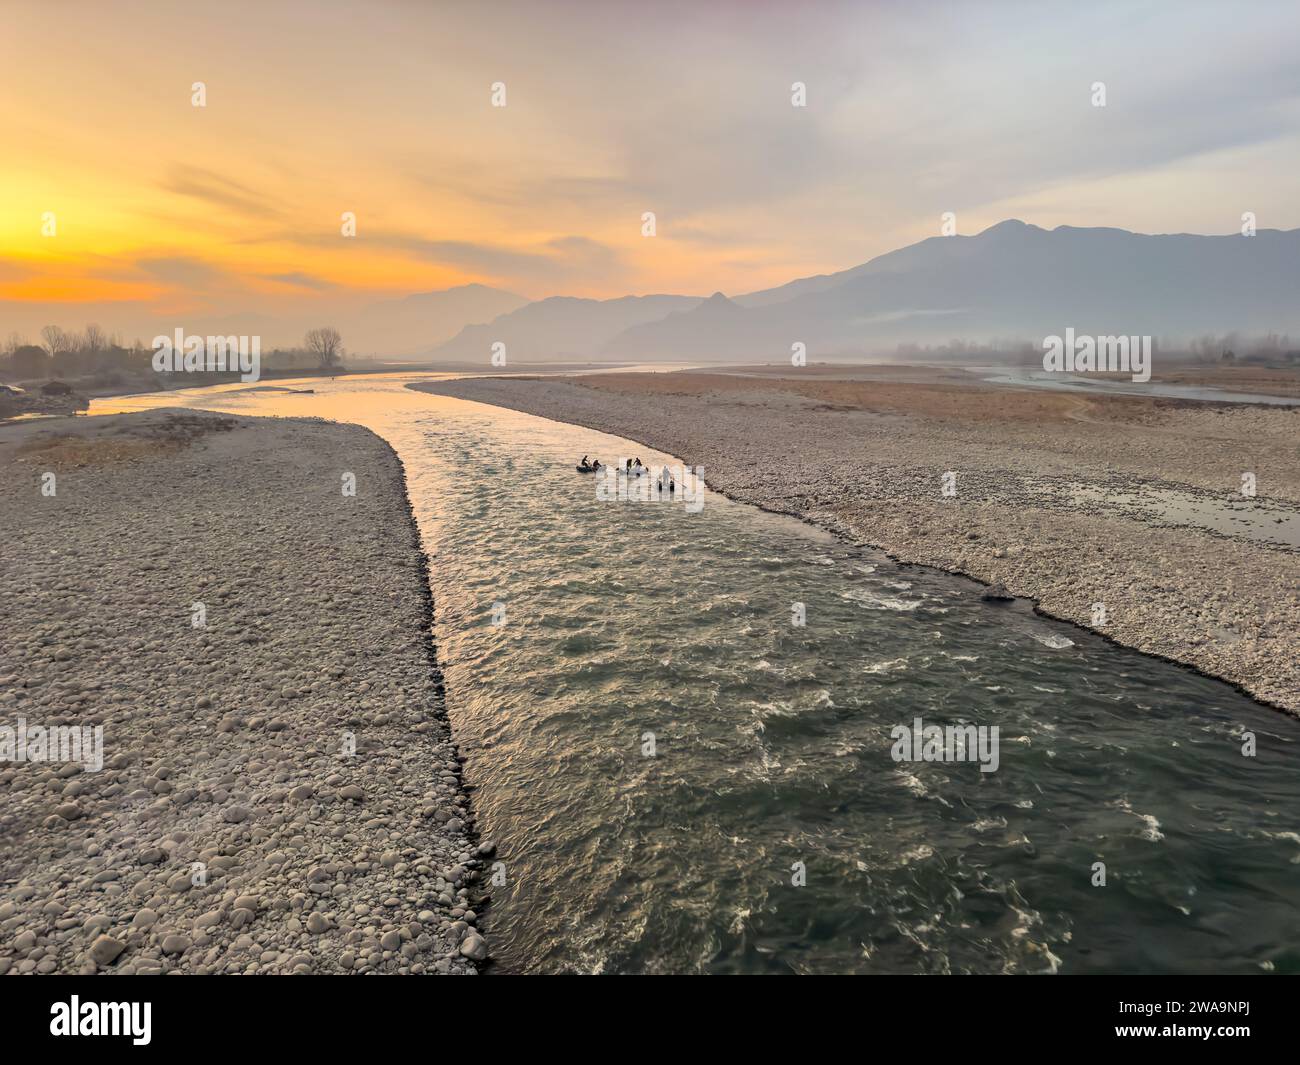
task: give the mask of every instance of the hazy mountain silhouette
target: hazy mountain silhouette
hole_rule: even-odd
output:
[[[488,322],[525,305],[530,301],[518,295],[479,284],[468,284],[448,289],[411,295],[404,298],[374,304],[360,312],[353,321],[340,326],[349,347],[353,350],[391,356],[426,356],[437,346],[452,337],[468,324]]]
[[[691,358],[709,359],[715,356],[702,354],[699,349],[702,342],[707,346],[709,336],[724,336],[733,342],[750,335],[745,309],[719,292],[691,308],[678,311],[664,318],[625,329],[601,347],[601,356],[625,359],[666,359],[679,350],[689,351]]]
[[[433,352],[434,359],[461,361],[487,361],[491,356],[493,344],[499,342],[506,344],[507,360],[529,360],[572,357],[591,357],[610,340],[625,330],[700,305],[701,298],[673,295],[637,296],[603,300],[559,296],[540,300],[504,315],[485,325],[469,326]]]
[[[433,358],[475,361],[489,358],[492,342],[505,342],[509,357],[526,360],[570,357],[654,361],[735,359],[764,361],[788,359],[794,342],[803,342],[810,354],[889,352],[901,342],[940,343],[950,340],[1037,339],[1073,326],[1078,333],[1150,335],[1183,340],[1208,332],[1300,332],[1300,231],[1261,230],[1254,236],[1146,235],[1113,228],[1039,227],[1009,219],[973,236],[934,237],[885,254],[850,269],[734,297],[647,296],[605,300],[553,297],[515,309],[483,325],[469,326],[432,352]]]
[[[1254,236],[1144,235],[1118,229],[1061,227],[1049,231],[1011,219],[973,236],[935,237],[884,255],[844,272],[801,280],[727,301],[734,312],[704,315],[704,309],[624,332],[602,348],[604,356],[643,359],[785,359],[796,340],[805,343],[810,354],[885,351],[900,343],[1021,337],[1035,340],[1072,326],[1082,334],[1144,334],[1174,338],[1235,330],[1252,333],[1300,331],[1300,231],[1261,230]]]

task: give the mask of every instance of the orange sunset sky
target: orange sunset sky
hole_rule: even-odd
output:
[[[37,330],[44,321],[143,331],[157,315],[298,314],[478,281],[527,296],[743,292],[849,266],[938,232],[942,212],[955,211],[962,233],[1014,216],[1042,225],[1111,225],[1149,232],[1233,232],[1248,209],[1268,228],[1300,227],[1296,5],[1026,5],[979,12],[973,4],[804,4],[32,3],[5,0],[0,107],[0,332]],[[1108,107],[1090,106],[1090,85],[1107,82]],[[806,82],[808,107],[791,107],[792,82]],[[356,239],[340,236],[342,212],[356,213]],[[641,236],[642,212],[657,213],[657,237]],[[491,85],[505,82],[507,107],[492,107]],[[195,81],[206,83],[207,107],[191,106]]]

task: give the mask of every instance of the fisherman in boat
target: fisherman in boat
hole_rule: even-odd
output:
[[[584,455],[580,461],[580,466],[586,468],[590,465],[588,460],[588,456]]]

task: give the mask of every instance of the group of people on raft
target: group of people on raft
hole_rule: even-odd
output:
[[[630,476],[640,476],[644,473],[648,472],[649,468],[638,458],[626,460],[626,473]],[[584,455],[576,468],[580,472],[592,472],[605,468],[598,459],[588,460],[588,456]],[[675,482],[666,465],[662,471],[660,489],[666,488],[670,491],[675,491]]]

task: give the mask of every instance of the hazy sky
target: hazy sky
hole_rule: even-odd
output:
[[[148,313],[291,312],[481,281],[527,295],[743,292],[849,266],[939,231],[941,213],[952,210],[966,234],[1010,216],[1043,225],[1112,225],[1148,232],[1237,232],[1242,211],[1255,211],[1260,228],[1300,228],[1300,62],[1300,3],[1163,3],[614,3],[89,3],[0,1],[5,31],[0,36],[0,331],[43,317],[67,325]],[[357,237],[340,236],[342,212],[356,212]],[[794,81],[807,83],[807,107],[790,105]],[[206,82],[207,107],[191,106],[193,82]],[[656,212],[657,236],[641,236],[644,211]],[[492,107],[492,83],[506,84],[506,107]],[[1091,105],[1095,81],[1105,82],[1107,107]],[[43,213],[54,212],[57,235],[42,236]]]

